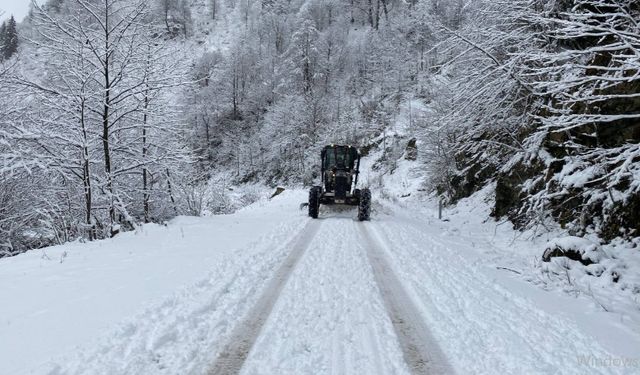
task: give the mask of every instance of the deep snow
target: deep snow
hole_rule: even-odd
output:
[[[544,275],[537,261],[547,241],[544,237],[531,238],[513,231],[508,225],[485,221],[488,208],[482,193],[445,212],[448,221],[438,221],[435,202],[427,197],[413,196],[401,198],[405,184],[388,181],[390,201],[378,205],[370,223],[354,222],[355,212],[323,210],[318,230],[285,284],[242,369],[243,374],[293,373],[302,374],[409,373],[366,253],[368,246],[361,232],[365,228],[380,246],[391,268],[416,306],[450,367],[458,374],[631,374],[640,371],[640,340],[633,303],[616,305],[615,312],[607,312],[586,293],[568,293],[552,283],[540,284],[538,276]],[[205,374],[233,331],[254,306],[265,286],[290,252],[293,239],[308,228],[309,220],[298,205],[307,198],[304,190],[288,190],[271,200],[263,199],[235,214],[198,218],[181,217],[164,226],[148,225],[135,233],[127,233],[110,240],[53,247],[0,260],[0,374]],[[401,164],[392,180],[410,172]],[[601,287],[599,298],[615,295]]]
[[[49,360],[65,355],[75,356],[79,348],[94,345],[99,341],[102,347],[115,348],[114,340],[133,344],[132,337],[143,337],[146,342],[135,350],[147,351],[151,359],[162,345],[159,341],[170,340],[154,333],[162,330],[161,325],[171,325],[170,319],[186,318],[183,314],[193,313],[189,309],[208,310],[206,298],[220,298],[215,293],[230,286],[231,281],[253,271],[251,258],[262,252],[261,261],[275,265],[279,259],[276,247],[303,225],[295,203],[301,198],[298,193],[293,199],[267,203],[263,201],[235,214],[201,218],[181,217],[174,220],[166,227],[158,225],[145,225],[139,232],[122,234],[116,238],[92,243],[74,243],[30,252],[0,261],[0,320],[0,374],[44,373]],[[173,339],[190,340],[198,333],[195,326],[194,331]],[[268,270],[251,277],[268,277]],[[72,366],[74,357],[63,362]],[[113,366],[121,368],[122,363],[116,362]],[[126,371],[136,372],[130,366]],[[182,325],[190,322],[175,321]],[[105,371],[93,369],[97,374]],[[128,363],[132,358],[125,356]]]

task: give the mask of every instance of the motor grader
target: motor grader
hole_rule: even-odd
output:
[[[308,211],[309,217],[318,218],[320,205],[349,205],[358,207],[358,220],[363,221],[370,219],[371,193],[368,188],[357,189],[360,164],[360,154],[357,148],[350,145],[335,145],[331,144],[324,147],[321,152],[321,170],[322,186],[312,186],[309,192]]]

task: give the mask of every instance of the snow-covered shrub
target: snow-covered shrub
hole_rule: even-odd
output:
[[[205,207],[205,199],[207,195],[207,187],[203,184],[195,184],[195,185],[187,187],[185,196],[186,204],[186,211],[188,215],[197,216],[201,216]]]
[[[235,210],[230,195],[230,186],[228,180],[228,176],[223,175],[214,179],[210,180],[206,190],[205,201],[203,214],[224,214],[233,212]]]
[[[258,201],[263,198],[264,198],[264,194],[262,190],[258,187],[254,185],[249,185],[247,186],[241,187],[241,191],[237,199],[237,205],[240,207],[238,208],[248,206]]]
[[[639,309],[640,283],[640,276],[637,271],[640,267],[640,253],[636,250],[640,244],[640,237],[631,241],[625,240],[616,240],[611,243],[600,245],[597,237],[593,240],[570,236],[566,236],[553,239],[545,247],[543,258],[538,260],[535,264],[533,275],[526,276],[530,281],[547,289],[559,289],[574,295],[582,295],[592,299],[596,305],[606,311],[616,311],[621,312]]]
[[[547,246],[542,256],[543,261],[548,262],[555,257],[565,257],[579,262],[585,265],[589,265],[595,263],[599,263],[605,256],[599,244],[593,242],[584,238],[571,236],[552,239]]]

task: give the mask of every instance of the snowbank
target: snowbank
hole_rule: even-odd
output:
[[[192,306],[188,301],[208,284],[238,272],[257,253],[273,250],[275,245],[302,225],[304,214],[298,210],[298,203],[306,199],[306,194],[286,191],[268,204],[265,195],[249,209],[232,215],[222,215],[202,218],[180,217],[173,220],[166,226],[151,224],[143,226],[138,231],[121,234],[115,238],[89,243],[73,243],[29,252],[10,258],[0,259],[0,322],[0,374],[40,373],[48,367],[47,363],[63,355],[80,351],[77,347],[91,347],[101,341],[135,336],[132,332],[147,332],[150,346],[158,340],[168,342],[179,339],[168,337],[161,338],[153,336],[154,326],[145,325],[145,321],[160,323],[154,316],[174,311],[174,315]],[[78,360],[73,354],[66,362],[74,363]],[[226,320],[233,321],[233,315]]]

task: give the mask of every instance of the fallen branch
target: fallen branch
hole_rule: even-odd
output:
[[[498,266],[495,267],[500,270],[505,270],[518,274],[522,274],[522,272],[506,267]]]

